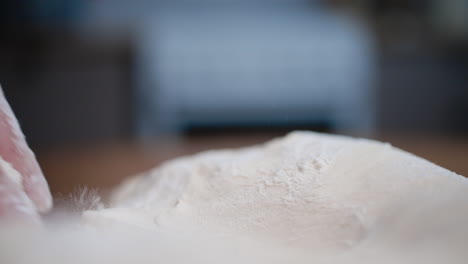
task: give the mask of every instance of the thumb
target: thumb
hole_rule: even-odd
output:
[[[21,130],[19,124],[3,94],[1,87],[0,88],[0,156],[11,165],[14,169],[20,173],[22,186],[24,191],[36,207],[38,211],[43,212],[48,211],[52,205],[52,198],[46,181],[33,152],[28,146]]]
[[[26,194],[23,189],[21,182],[21,175],[6,162],[0,158],[0,218],[3,221],[19,221],[17,220],[39,222],[39,217],[36,209],[30,198]]]

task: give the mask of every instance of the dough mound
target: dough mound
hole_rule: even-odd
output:
[[[187,227],[223,236],[245,237],[289,247],[309,249],[320,247],[343,248],[352,246],[366,238],[369,234],[388,213],[394,204],[403,202],[416,192],[433,197],[448,192],[466,192],[468,188],[468,181],[463,177],[415,156],[384,143],[369,140],[307,132],[294,132],[283,138],[276,139],[261,145],[234,150],[222,150],[210,151],[170,161],[149,172],[124,182],[112,195],[109,209],[84,212],[83,217],[84,221],[91,224],[123,223],[151,229],[166,230]]]

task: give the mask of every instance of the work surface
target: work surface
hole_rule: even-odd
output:
[[[203,136],[196,136],[180,138],[168,138],[137,143],[133,142],[120,142],[83,146],[75,146],[38,153],[39,161],[49,182],[53,195],[61,194],[65,195],[74,191],[78,186],[85,186],[106,190],[117,184],[127,177],[150,169],[169,159],[176,157],[195,153],[203,150],[240,147],[264,142],[278,135],[270,134],[250,134],[234,135]],[[468,176],[468,138],[426,137],[407,136],[403,137],[386,137],[382,136],[376,138],[413,153],[461,175]]]

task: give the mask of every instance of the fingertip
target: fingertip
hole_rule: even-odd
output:
[[[36,207],[28,196],[23,190],[21,183],[16,179],[20,177],[18,172],[16,171],[8,164],[0,158],[0,219],[2,223],[13,223],[11,224],[20,223],[39,223],[40,219]]]
[[[43,175],[40,167],[33,152],[29,147],[21,130],[19,124],[0,87],[0,157],[11,164],[11,166],[21,174],[21,180],[23,185],[24,191],[32,202],[38,212],[46,212],[52,208],[52,199],[48,185]]]
[[[24,182],[24,188],[26,193],[32,201],[35,206],[40,213],[44,213],[48,211],[52,208],[53,204],[53,200],[47,183],[43,175],[41,174],[39,175],[33,175],[29,177],[29,181]]]

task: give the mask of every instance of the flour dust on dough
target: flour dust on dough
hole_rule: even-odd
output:
[[[374,141],[306,132],[295,132],[284,137],[256,146],[234,150],[210,151],[170,161],[160,167],[125,182],[115,190],[105,210],[93,192],[85,192],[72,199],[80,205],[73,208],[95,208],[82,213],[78,220],[69,213],[52,221],[46,221],[44,229],[0,226],[0,262],[19,264],[70,264],[133,263],[150,264],[157,263],[190,264],[223,263],[272,264],[276,263],[359,264],[389,263],[414,264],[436,264],[441,263],[464,264],[468,258],[468,179],[387,144]]]
[[[242,237],[270,243],[283,247],[311,250],[321,250],[325,248],[352,248],[368,238],[373,230],[377,230],[382,219],[386,218],[394,205],[413,198],[414,193],[422,193],[431,197],[442,196],[446,193],[467,193],[468,181],[463,177],[388,144],[375,141],[307,132],[294,132],[283,138],[276,139],[261,145],[234,150],[220,150],[204,152],[193,156],[180,158],[166,163],[162,166],[125,182],[114,192],[110,200],[110,208],[96,211],[88,211],[83,214],[83,220],[88,225],[125,224],[153,230],[176,230],[182,228],[189,228],[223,237]]]

